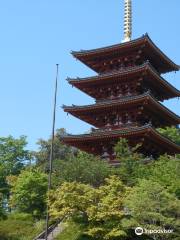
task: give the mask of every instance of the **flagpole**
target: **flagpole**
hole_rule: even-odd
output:
[[[53,160],[53,156],[54,144],[55,130],[56,112],[57,93],[58,83],[58,82],[59,64],[56,64],[56,74],[55,87],[54,98],[53,117],[52,128],[51,145],[49,161],[48,176],[48,193],[51,190],[52,186],[52,170],[53,164],[52,166]],[[49,211],[48,202],[47,204],[46,221],[45,239],[46,240],[47,240],[48,236],[49,218]]]

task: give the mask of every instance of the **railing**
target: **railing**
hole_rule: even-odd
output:
[[[56,228],[61,221],[57,221],[57,222],[51,225],[48,229],[48,235]],[[46,231],[44,231],[42,232],[32,240],[36,240],[41,239],[41,240],[45,239],[45,237]]]
[[[100,129],[96,128],[92,128],[90,129],[90,133],[99,133],[97,132],[101,133],[99,132],[118,130],[122,130],[126,128],[136,127],[140,127],[141,125],[137,122],[132,122],[134,123],[130,123],[122,124],[117,126],[113,125],[111,125],[108,127],[98,128]]]

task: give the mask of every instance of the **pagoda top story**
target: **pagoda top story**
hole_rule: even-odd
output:
[[[178,71],[180,68],[180,66],[176,64],[161,51],[153,42],[147,34],[146,34],[141,37],[130,41],[106,47],[90,50],[73,51],[71,52],[73,56],[85,64],[89,67],[96,72],[100,74],[107,72],[107,65],[111,66],[112,65],[116,65],[117,68],[121,67],[121,65],[124,61],[128,63],[134,59],[135,65],[139,65],[147,61],[151,62],[154,68],[160,73],[165,73],[173,71]],[[129,59],[126,57],[129,56]],[[111,62],[108,60],[111,59]]]

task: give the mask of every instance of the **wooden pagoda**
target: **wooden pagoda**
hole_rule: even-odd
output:
[[[75,135],[68,135],[63,137],[64,143],[78,148],[89,153],[100,156],[108,160],[111,164],[116,164],[116,159],[114,147],[120,138],[126,138],[131,146],[141,144],[139,151],[146,156],[152,156],[156,157],[165,153],[172,155],[180,152],[180,147],[170,140],[160,134],[155,128],[170,126],[178,126],[180,123],[180,117],[164,106],[161,102],[176,97],[180,97],[180,92],[163,78],[161,74],[173,71],[178,71],[180,67],[172,61],[155,45],[147,34],[135,40],[129,40],[130,33],[125,31],[125,41],[120,44],[97,49],[72,52],[72,55],[97,73],[97,76],[85,78],[68,79],[69,83],[95,99],[95,104],[83,106],[63,106],[64,111],[94,126],[89,134]]]

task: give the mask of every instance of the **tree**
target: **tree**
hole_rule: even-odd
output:
[[[7,177],[10,175],[18,175],[24,167],[24,166],[31,158],[31,153],[27,150],[25,148],[27,144],[25,136],[20,136],[22,137],[16,139],[11,136],[7,137],[1,137],[0,140],[0,193],[2,197],[2,201],[4,202],[8,202],[9,197],[10,187],[7,181]]]
[[[87,208],[92,204],[93,198],[95,191],[90,185],[74,182],[64,182],[58,189],[50,192],[49,197],[49,203],[50,213],[51,217],[56,219],[69,218],[73,218],[78,216],[81,215],[84,221],[87,222],[88,218],[87,213]]]
[[[21,212],[32,214],[35,217],[42,217],[46,208],[46,204],[47,182],[47,175],[43,173],[39,170],[36,168],[27,168],[26,170],[22,171],[16,180],[11,181],[12,189],[11,202],[11,206],[17,210]]]
[[[62,184],[57,190],[51,191],[49,199],[49,204],[51,217],[56,218],[67,218],[81,216],[83,220],[87,225],[88,229],[86,233],[94,239],[108,240],[123,239],[126,235],[121,223],[125,215],[123,205],[123,199],[126,189],[120,180],[117,176],[113,176],[105,180],[106,181],[104,185],[97,188],[93,188],[92,186],[80,183],[75,182],[69,183],[67,182]]]
[[[67,134],[65,130],[66,129],[57,129],[56,132],[54,140],[54,149],[53,154],[54,162],[59,163],[59,161],[68,159],[68,157],[73,157],[76,152],[75,148],[73,148],[63,144],[61,140],[62,135],[63,135]],[[47,169],[50,154],[51,144],[51,139],[47,140],[40,139],[37,144],[39,145],[39,151],[35,152],[34,153],[36,160],[37,165],[42,167],[43,169]]]
[[[158,183],[152,180],[148,180],[142,179],[138,185],[133,187],[130,191],[123,204],[128,208],[129,212],[130,218],[124,222],[124,226],[128,228],[132,228],[141,227],[148,230],[156,230],[173,229],[175,234],[156,234],[158,233],[151,234],[152,239],[156,240],[175,239],[178,235],[178,214],[180,210],[180,200],[177,199],[174,194],[169,193],[163,186]]]
[[[6,180],[6,170],[5,166],[1,163],[0,164],[0,192],[1,196],[5,195],[4,196],[8,194],[9,188],[8,184]]]
[[[118,161],[119,159],[120,164],[119,168],[117,168],[116,167],[115,172],[125,184],[131,186],[135,184],[138,180],[142,173],[142,168],[147,167],[145,166],[144,165],[144,157],[140,154],[137,151],[140,146],[141,145],[138,145],[132,148],[129,147],[128,142],[127,140],[122,138],[117,144],[114,149],[115,149],[116,154]]]
[[[145,178],[156,182],[160,184],[161,186],[165,187],[168,191],[169,192],[175,194],[180,200],[180,162],[178,158],[176,157],[169,156],[165,155],[161,156],[160,156],[158,160],[154,161],[148,168],[148,172],[145,174],[144,175]]]
[[[6,216],[3,206],[3,196],[1,192],[0,195],[0,220],[5,218]]]
[[[19,174],[23,167],[26,162],[31,159],[31,156],[29,151],[27,150],[25,150],[26,144],[27,146],[26,137],[24,136],[22,136],[18,139],[16,139],[11,136],[7,137],[1,137],[0,140],[0,164],[5,168],[6,176],[11,175],[15,175]]]
[[[65,161],[61,161],[60,164],[56,162],[54,164],[54,173],[53,177],[55,184],[55,185],[59,185],[61,183],[65,181],[70,182],[76,181],[77,182],[88,184],[95,186],[98,186],[104,183],[104,179],[108,177],[111,174],[112,170],[109,165],[109,164],[97,158],[92,155],[87,154],[83,152],[79,152],[77,156],[69,159]]]
[[[175,127],[167,127],[165,128],[159,128],[158,131],[163,135],[167,137],[176,143],[180,145],[180,129]]]
[[[127,235],[125,230],[122,225],[122,221],[126,217],[124,209],[123,204],[124,195],[126,194],[127,188],[125,187],[117,176],[112,176],[106,180],[106,184],[104,186],[100,186],[96,191],[95,199],[94,204],[91,205],[87,210],[88,215],[89,219],[89,228],[87,233],[95,239],[103,239],[107,240],[124,239]]]

